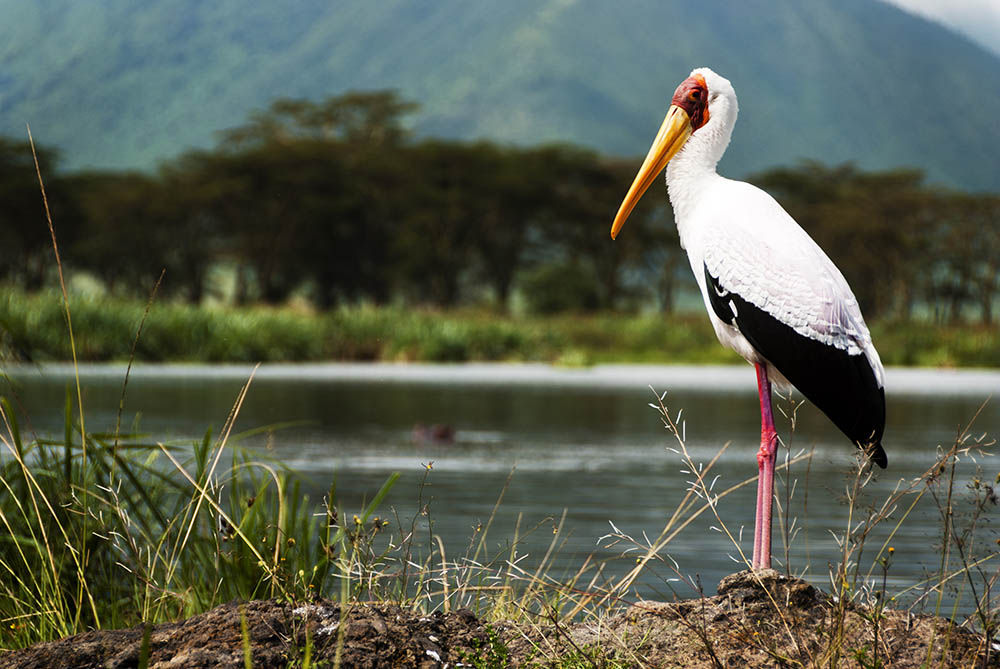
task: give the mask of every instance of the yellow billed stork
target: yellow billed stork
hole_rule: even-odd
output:
[[[755,366],[762,421],[753,561],[753,569],[770,568],[771,514],[777,441],[771,406],[771,383],[789,383],[826,414],[840,430],[882,468],[888,465],[881,443],[885,422],[884,371],[855,297],[841,272],[822,250],[771,196],[753,185],[724,178],[715,169],[729,143],[739,107],[732,83],[707,68],[698,68],[677,87],[665,119],[614,220],[610,235],[615,238],[641,196],[664,169],[681,245],[686,251],[718,340]]]

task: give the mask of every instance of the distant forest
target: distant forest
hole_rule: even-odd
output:
[[[39,147],[39,160],[63,257],[71,269],[89,271],[114,295],[147,295],[163,269],[167,271],[160,293],[195,303],[219,294],[219,267],[236,279],[226,298],[236,302],[282,303],[294,295],[308,297],[319,309],[356,301],[446,307],[474,304],[507,310],[515,293],[531,312],[673,309],[680,291],[694,288],[664,190],[645,197],[616,243],[608,238],[611,220],[639,162],[612,159],[569,144],[520,148],[485,142],[412,139],[402,121],[416,106],[389,91],[349,93],[318,103],[283,98],[222,135],[214,150],[188,152],[153,173],[103,171],[59,172],[55,149]],[[808,163],[759,173],[750,179],[774,195],[842,269],[869,318],[993,321],[1000,284],[1000,195],[974,195],[925,186],[919,170],[867,173],[851,167]],[[26,142],[0,137],[0,281],[32,292],[54,281],[55,267],[30,148]]]

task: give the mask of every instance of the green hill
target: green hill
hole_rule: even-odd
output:
[[[419,134],[521,143],[569,141],[618,155],[644,154],[675,86],[693,67],[707,65],[734,81],[742,113],[723,169],[734,176],[807,157],[832,164],[850,160],[869,170],[908,165],[924,168],[932,180],[971,190],[1000,190],[996,168],[1000,145],[1000,59],[951,31],[876,0],[635,1],[622,3],[582,0],[471,2],[466,0],[278,1],[263,3],[187,0],[61,2],[0,0],[0,133],[22,138],[28,121],[38,141],[62,148],[64,167],[149,167],[190,147],[213,145],[218,130],[240,124],[251,110],[265,107],[276,97],[324,98],[351,89],[395,88],[423,105],[412,121]]]

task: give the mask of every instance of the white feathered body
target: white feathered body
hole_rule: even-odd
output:
[[[666,179],[682,246],[686,250],[716,334],[721,343],[752,363],[768,363],[737,328],[719,318],[710,304],[710,286],[706,280],[705,268],[727,289],[805,337],[847,352],[850,356],[865,355],[881,389],[885,374],[856,300],[844,276],[826,254],[769,194],[750,184],[727,179],[717,174],[716,165],[728,145],[737,112],[736,96],[729,82],[706,68],[694,71],[705,76],[710,94],[710,120],[695,132],[667,168]],[[769,363],[769,374],[780,382],[785,382],[782,372]]]

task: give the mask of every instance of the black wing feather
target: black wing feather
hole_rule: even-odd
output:
[[[851,355],[846,351],[797,333],[794,329],[742,298],[739,294],[724,289],[705,265],[704,269],[708,287],[709,302],[716,315],[725,323],[736,326],[749,343],[810,401],[827,415],[838,428],[853,442],[868,453],[873,461],[883,469],[887,467],[887,458],[881,444],[885,423],[885,390],[879,386],[873,369],[864,354]]]

